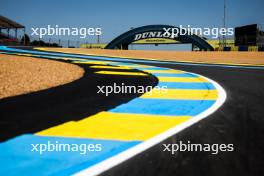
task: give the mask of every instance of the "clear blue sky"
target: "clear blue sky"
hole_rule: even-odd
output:
[[[48,24],[53,25],[58,25],[62,27],[102,27],[103,32],[102,41],[108,42],[118,35],[126,31],[131,27],[136,27],[144,25],[153,24],[186,25],[190,25],[194,27],[222,27],[223,5],[223,0],[71,0],[14,0],[0,0],[0,14],[21,23],[27,27],[27,33],[31,33],[30,27],[46,27]],[[232,27],[254,23],[264,23],[264,0],[227,0],[227,26]],[[95,42],[95,37],[86,38],[91,42]],[[77,37],[71,37],[72,40],[77,40],[84,41]]]

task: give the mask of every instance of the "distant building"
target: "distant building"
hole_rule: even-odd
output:
[[[264,45],[264,32],[262,29],[261,31],[261,26],[256,24],[251,24],[253,25],[249,25],[238,27],[235,28],[235,45],[238,46],[256,46],[263,47]]]
[[[25,36],[25,26],[22,25],[6,17],[0,15],[0,44],[9,45],[16,45],[20,42],[18,38],[18,30],[21,29],[23,30],[24,34],[23,36]],[[14,32],[14,35],[12,35],[10,34],[11,30]],[[25,45],[25,41],[26,40],[22,41]]]

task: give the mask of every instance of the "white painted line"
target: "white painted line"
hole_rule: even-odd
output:
[[[119,164],[148,149],[157,144],[181,131],[190,126],[205,118],[213,113],[225,102],[226,98],[226,93],[224,89],[216,82],[208,78],[198,74],[194,74],[200,76],[206,79],[214,85],[218,92],[218,98],[214,104],[209,108],[201,113],[193,117],[189,120],[154,137],[141,143],[122,152],[101,162],[90,167],[80,171],[74,174],[76,176],[94,176],[100,174],[109,169]]]

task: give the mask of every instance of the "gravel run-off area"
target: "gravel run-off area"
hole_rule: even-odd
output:
[[[200,63],[198,62],[225,64],[245,64],[264,65],[264,52],[241,52],[237,51],[223,52],[211,51],[213,52],[202,52],[180,51],[153,51],[147,50],[149,51],[139,50],[121,50],[99,49],[73,48],[39,48],[51,51],[71,53],[75,53],[93,55],[110,56],[125,57],[129,57],[137,59],[143,58],[148,59],[152,59],[166,61],[176,61],[189,62],[193,62]]]
[[[26,57],[0,54],[0,99],[13,96],[24,94],[37,91],[42,90],[61,85],[71,82],[78,79],[82,77],[85,71],[80,67],[76,65],[51,60]]]

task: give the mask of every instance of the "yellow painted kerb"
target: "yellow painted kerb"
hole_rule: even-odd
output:
[[[72,137],[81,138],[107,139],[116,140],[146,140],[167,130],[186,121],[192,117],[188,116],[163,116],[153,115],[133,114],[119,113],[105,112],[101,112],[97,114],[84,119],[77,122],[73,122],[73,121],[38,132],[37,135],[50,136]]]

